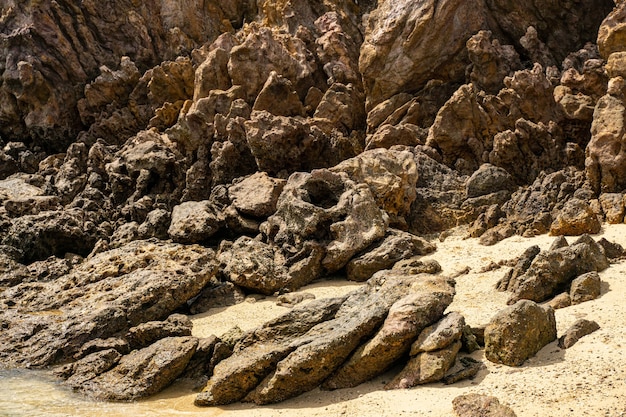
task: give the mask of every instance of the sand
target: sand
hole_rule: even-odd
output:
[[[133,404],[92,404],[88,414],[76,409],[71,415],[125,415],[261,417],[278,416],[358,416],[362,417],[399,416],[453,416],[452,400],[462,394],[481,393],[495,396],[514,410],[519,417],[550,416],[626,417],[626,261],[619,261],[601,273],[602,293],[598,299],[555,311],[559,336],[578,319],[584,318],[597,321],[602,329],[584,338],[565,351],[550,343],[520,368],[494,364],[485,359],[482,351],[475,352],[472,356],[485,362],[485,367],[474,380],[461,382],[448,386],[438,383],[404,390],[384,391],[383,386],[398,369],[355,388],[327,392],[316,390],[276,405],[260,406],[241,404],[210,408],[197,408],[192,405],[195,394],[190,393],[188,384],[179,383],[153,398]],[[506,271],[506,267],[487,272],[479,272],[492,262],[517,258],[527,247],[536,244],[546,250],[555,238],[545,235],[532,238],[512,237],[490,247],[481,246],[476,239],[462,239],[462,231],[437,242],[438,250],[427,258],[437,259],[446,275],[470,267],[470,272],[457,278],[457,295],[448,310],[461,312],[471,326],[486,324],[495,313],[506,306],[508,294],[495,291],[494,286]],[[276,305],[274,297],[267,298],[226,308],[216,309],[194,317],[194,334],[198,336],[219,335],[237,325],[245,331],[289,310]],[[319,298],[350,292],[359,285],[341,280],[320,281],[301,290],[312,293]],[[626,246],[626,225],[605,225],[600,236]]]

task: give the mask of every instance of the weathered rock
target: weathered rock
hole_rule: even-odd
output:
[[[573,305],[598,298],[601,293],[601,281],[597,271],[592,271],[581,275],[572,280],[570,290],[571,301]]]
[[[291,308],[300,303],[306,300],[312,300],[316,298],[314,294],[305,292],[298,292],[294,293],[289,293],[280,295],[277,299],[276,305],[280,306],[287,307]]]
[[[232,346],[213,335],[206,338],[200,339],[195,352],[188,364],[182,377],[197,380],[203,386],[212,375],[214,369],[217,364],[228,357],[232,354]]]
[[[4,364],[16,366],[45,366],[72,358],[89,340],[112,337],[142,323],[166,317],[199,293],[202,288],[215,276],[217,269],[214,252],[199,246],[188,246],[150,241],[135,241],[123,247],[98,254],[79,265],[70,273],[50,282],[21,284],[6,290],[0,294],[0,319],[6,325],[0,337],[0,358]]]
[[[555,296],[555,297],[546,304],[550,306],[550,307],[556,310],[557,309],[568,307],[572,305],[570,294],[566,292],[565,292]]]
[[[509,191],[511,193],[516,190],[517,187],[510,174],[505,169],[488,164],[482,164],[480,168],[471,175],[467,181],[466,188],[467,197],[472,198],[490,194],[491,193],[503,190]]]
[[[520,300],[519,302],[502,310],[495,315],[485,329],[485,355],[488,360],[510,366],[520,366],[529,358],[533,356],[546,345],[556,339],[556,323],[553,309],[549,307],[543,307],[529,300]]]
[[[415,356],[422,352],[438,350],[450,345],[461,338],[465,324],[465,320],[463,316],[455,311],[447,314],[438,322],[424,329],[419,336],[411,346],[410,355]]]
[[[496,94],[504,86],[503,81],[506,76],[510,76],[513,72],[522,68],[519,56],[512,45],[501,45],[497,39],[491,39],[492,35],[490,31],[481,30],[469,39],[466,44],[469,59],[472,64],[472,69],[470,75],[470,79],[479,89],[491,94]]]
[[[96,227],[83,210],[75,209],[71,210],[42,212],[36,215],[27,215],[12,220],[10,228],[2,240],[2,244],[14,246],[20,250],[23,255],[23,262],[28,263],[38,260],[42,260],[54,255],[62,257],[68,252],[85,256],[90,253],[98,238],[98,231]]]
[[[625,254],[624,248],[618,243],[614,242],[609,242],[606,238],[602,238],[597,242],[604,250],[605,254],[609,260],[620,258]]]
[[[325,247],[325,253],[320,265],[328,272],[334,272],[344,267],[353,256],[384,236],[387,227],[386,220],[374,199],[369,187],[365,184],[357,184],[349,178],[347,174],[341,172],[337,173],[326,170],[315,170],[310,173],[294,173],[289,179],[278,201],[276,213],[269,218],[263,230],[270,240],[284,248],[292,247],[299,251],[307,240],[317,242]]]
[[[435,274],[440,273],[442,269],[440,264],[436,260],[432,259],[422,260],[418,258],[422,257],[416,257],[397,262],[392,268],[393,271],[403,272],[407,274],[422,274],[420,273]]]
[[[292,83],[287,79],[276,73],[276,71],[272,71],[269,75],[257,97],[252,108],[253,111],[267,111],[277,116],[304,116],[305,112],[304,107],[298,96]]]
[[[588,235],[584,235],[571,245],[553,250],[541,252],[533,260],[527,271],[510,282],[507,287],[511,289],[513,293],[507,303],[512,304],[521,299],[526,299],[541,302],[555,295],[561,286],[568,285],[570,281],[578,276],[588,272],[605,270],[609,265],[608,261],[601,247]]]
[[[443,379],[446,373],[452,366],[461,347],[461,342],[457,341],[452,344],[439,350],[423,352],[410,359],[404,369],[391,381],[385,385],[385,389],[397,389],[410,388],[415,386],[439,381]]]
[[[453,401],[453,405],[454,411],[458,417],[516,417],[515,412],[509,407],[500,403],[496,397],[484,395],[482,394],[472,393],[456,397]]]
[[[134,351],[120,359],[116,366],[91,378],[78,378],[75,374],[65,382],[74,388],[95,398],[106,400],[128,401],[153,395],[171,384],[176,378],[182,374],[194,353],[198,344],[198,339],[193,337],[169,337],[160,340],[145,348]]]
[[[380,208],[384,210],[391,216],[392,224],[397,223],[401,224],[409,213],[411,205],[416,198],[415,189],[418,177],[417,167],[412,154],[405,151],[397,151],[382,149],[374,149],[342,162],[329,170],[336,172],[345,172],[355,182],[368,184]]]
[[[248,177],[239,182],[235,183],[228,189],[229,197],[237,210],[244,214],[260,218],[265,218],[273,214],[276,210],[276,206],[278,198],[284,187],[286,181],[269,177],[266,173],[259,172]]]
[[[66,379],[65,383],[70,386],[75,387],[79,387],[114,367],[123,356],[116,349],[107,349],[92,353],[71,364],[67,365],[56,372],[58,376],[64,377]]]
[[[196,399],[197,405],[213,405],[229,403],[243,399],[260,404],[277,402],[310,390],[320,384],[339,368],[364,339],[373,335],[378,327],[382,324],[391,306],[406,295],[423,293],[426,298],[430,292],[453,294],[453,287],[446,279],[423,275],[400,275],[381,271],[373,277],[362,287],[351,293],[344,299],[316,300],[301,306],[297,306],[285,315],[246,336],[235,348],[235,353],[216,367],[214,375],[203,392]]]
[[[578,236],[584,234],[594,234],[599,232],[601,228],[601,224],[596,213],[592,210],[587,202],[576,198],[572,198],[566,202],[563,208],[557,215],[550,228],[550,235],[569,235]]]
[[[95,352],[108,350],[113,349],[122,354],[127,354],[131,351],[129,344],[125,339],[118,337],[112,337],[105,339],[94,339],[84,344],[81,348],[79,352],[74,355],[74,359],[80,359],[85,357]]]
[[[623,43],[625,29],[623,24],[626,14],[626,6],[620,2],[616,2],[616,7],[606,16],[599,29],[597,41],[599,50],[603,58],[608,59],[611,53],[624,51],[624,41]]]
[[[448,372],[443,379],[443,383],[446,385],[450,385],[463,380],[469,379],[473,379],[484,366],[482,362],[475,360],[468,356],[464,357],[458,358],[457,362]]]
[[[205,241],[215,234],[220,228],[223,222],[222,215],[212,202],[208,201],[202,201],[198,202],[192,201],[188,201],[174,207],[170,225],[168,231],[169,236],[176,242],[189,243],[196,243]]]
[[[434,251],[436,246],[421,238],[408,233],[399,231],[394,229],[390,229],[387,236],[379,243],[362,255],[355,257],[349,261],[346,267],[347,279],[354,281],[364,281],[368,279],[376,272],[383,269],[388,269],[401,260],[411,258],[417,255],[425,255]]]
[[[159,340],[168,337],[172,337],[191,336],[192,322],[187,316],[180,314],[172,314],[164,321],[151,321],[143,323],[129,329],[126,335],[127,339],[132,350],[146,347]]]
[[[385,321],[380,329],[372,339],[358,348],[344,364],[329,378],[322,385],[322,389],[333,389],[353,387],[372,378],[388,369],[395,362],[408,352],[411,343],[422,330],[441,317],[444,311],[452,301],[453,293],[449,292],[431,292],[428,288],[423,291],[410,294],[393,304]]]
[[[623,223],[625,212],[626,214],[626,208],[624,205],[624,195],[621,193],[602,193],[599,197],[599,202],[600,202],[605,219],[609,224],[618,224]]]
[[[579,319],[567,329],[563,335],[559,338],[557,343],[559,347],[563,349],[567,349],[574,345],[579,339],[596,331],[600,329],[600,326],[594,321],[583,319]]]

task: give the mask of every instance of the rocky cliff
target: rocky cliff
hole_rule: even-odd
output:
[[[453,294],[453,282],[416,258],[436,249],[426,238],[460,225],[487,245],[514,235],[597,233],[602,222],[623,223],[625,210],[626,164],[621,144],[625,137],[626,3],[607,0],[534,0],[526,3],[495,0],[303,1],[299,0],[71,1],[3,0],[0,5],[0,306],[0,359],[9,366],[44,366],[73,361],[62,373],[74,387],[106,398],[127,399],[152,394],[185,372],[215,376],[197,402],[207,405],[235,401],[276,402],[317,386],[344,387],[343,373],[358,374],[365,381],[405,356],[449,362],[469,343],[467,332],[432,348],[412,351],[411,345],[426,328],[441,321]],[[346,299],[323,302],[317,317],[306,308],[243,338],[234,346],[193,339],[184,324],[163,322],[171,313],[201,312],[211,307],[211,292],[284,294],[332,273],[368,283]],[[110,390],[129,370],[161,349],[172,350],[178,372],[145,376],[160,382],[129,394]],[[443,379],[445,370],[428,380],[403,375],[394,388]],[[329,364],[312,375],[310,358]],[[136,332],[152,334],[138,342]],[[370,305],[367,316],[357,306]],[[324,332],[330,339],[312,340]]]

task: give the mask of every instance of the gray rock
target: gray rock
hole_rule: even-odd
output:
[[[529,358],[533,356],[546,345],[556,339],[556,323],[553,309],[549,307],[543,307],[529,300],[520,300],[515,304],[500,311],[491,319],[485,330],[485,355],[488,360],[510,366],[520,366]]]

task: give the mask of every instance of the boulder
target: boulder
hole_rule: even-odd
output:
[[[164,389],[182,374],[193,355],[198,344],[198,338],[188,337],[170,337],[159,340],[147,347],[133,352],[120,358],[116,365],[111,368],[112,360],[97,369],[92,366],[90,374],[84,375],[86,370],[76,369],[82,373],[74,373],[66,382],[69,386],[90,396],[102,400],[127,401],[146,397],[154,394]],[[81,365],[87,365],[84,359]]]
[[[455,311],[447,314],[438,322],[426,328],[420,333],[418,338],[413,343],[410,352],[410,356],[415,356],[422,352],[433,351],[443,348],[450,345],[461,338],[465,324],[465,320],[463,316]]]
[[[382,240],[364,253],[351,259],[346,266],[346,272],[348,280],[357,281],[366,281],[376,272],[383,269],[388,269],[401,260],[411,258],[417,255],[425,255],[435,251],[435,246],[427,241],[411,234],[393,229],[389,229],[387,236]]]
[[[174,207],[168,232],[169,235],[174,241],[184,243],[196,243],[205,241],[215,234],[219,230],[222,225],[223,221],[222,215],[212,202],[206,200],[204,201],[188,201]]]
[[[533,356],[546,345],[556,339],[556,323],[553,309],[549,307],[543,307],[530,300],[520,300],[515,304],[500,311],[491,319],[485,330],[485,355],[488,360],[510,366],[520,366],[529,358]]]
[[[557,294],[560,287],[567,285],[575,278],[588,272],[601,271],[607,268],[609,264],[603,249],[588,235],[584,235],[571,245],[539,253],[533,260],[527,271],[513,280],[509,281],[508,287],[513,292],[507,303],[512,304],[522,299],[526,299],[541,302]]]
[[[592,271],[581,275],[572,280],[570,288],[570,297],[573,305],[598,298],[601,293],[601,282],[600,277],[596,271]]]
[[[517,187],[512,177],[505,169],[488,164],[482,164],[468,179],[466,185],[467,198],[473,198],[486,195],[503,190],[507,191],[511,194]]]
[[[152,241],[134,241],[122,247],[97,254],[77,266],[69,273],[49,282],[24,283],[5,290],[0,296],[0,320],[6,324],[0,337],[0,358],[4,364],[15,366],[45,366],[69,360],[89,341],[126,333],[129,329],[142,323],[161,319],[168,316],[198,294],[203,287],[215,276],[218,267],[213,250],[193,245],[184,246],[172,243]]]
[[[239,182],[234,183],[228,189],[229,198],[236,209],[243,214],[259,218],[265,218],[273,214],[276,210],[276,204],[286,182],[287,181],[269,177],[266,172],[258,172],[246,178]]]
[[[569,199],[558,214],[550,227],[550,235],[562,235],[579,236],[583,234],[595,234],[599,232],[601,228],[601,224],[596,214],[591,208],[587,202],[576,198]]]

